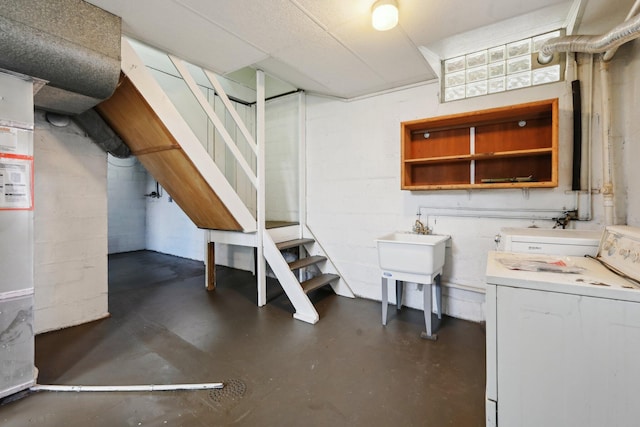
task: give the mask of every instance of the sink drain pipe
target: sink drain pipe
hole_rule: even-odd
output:
[[[30,388],[31,391],[44,391],[67,392],[142,392],[165,391],[188,390],[197,390],[220,389],[224,387],[224,383],[202,383],[200,384],[179,384],[157,385],[132,385],[110,386],[97,386],[75,385],[36,385]]]

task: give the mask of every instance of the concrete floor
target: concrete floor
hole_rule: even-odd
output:
[[[38,383],[103,385],[226,382],[225,389],[209,391],[78,393],[31,392],[16,401],[5,400],[0,407],[1,426],[215,426],[232,425],[265,426],[484,426],[485,334],[481,325],[445,317],[436,343],[418,338],[424,327],[421,312],[405,308],[397,313],[391,306],[388,326],[380,325],[380,302],[338,297],[328,291],[318,290],[315,296],[321,320],[315,326],[291,319],[291,308],[285,296],[277,297],[279,285],[270,283],[273,302],[262,309],[255,306],[255,278],[249,273],[218,267],[218,289],[211,293],[205,292],[203,263],[146,251],[111,256],[109,261],[111,318],[36,337],[36,364],[40,371]]]

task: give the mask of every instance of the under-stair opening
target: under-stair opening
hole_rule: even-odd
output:
[[[339,295],[354,297],[319,243],[312,239],[300,242],[296,240],[313,234],[305,224],[304,145],[304,97],[301,93],[278,99],[266,109],[264,91],[264,73],[256,71],[257,103],[244,112],[255,112],[255,118],[247,125],[213,73],[191,65],[171,55],[164,55],[178,75],[171,75],[169,80],[186,90],[183,95],[176,94],[174,84],[164,87],[158,82],[168,77],[145,66],[130,43],[123,41],[123,70],[122,81],[113,97],[98,106],[97,110],[122,139],[151,174],[198,228],[205,230],[207,275],[206,286],[210,291],[215,289],[216,244],[257,248],[257,265],[253,266],[257,281],[257,304],[262,307],[267,301],[266,267],[267,263],[294,309],[292,317],[310,323],[317,323],[319,316],[309,295],[321,294],[320,289],[330,286]],[[183,97],[192,101],[205,120],[194,123],[194,108],[178,109],[177,105],[184,104]],[[267,120],[273,128],[282,130],[272,139],[264,137]],[[225,145],[224,162],[219,160],[217,142]],[[213,89],[199,86],[201,78],[207,79]],[[220,111],[215,110],[218,99],[222,106]],[[265,218],[278,218],[265,224]],[[266,150],[271,144],[277,149],[270,151]],[[294,258],[285,261],[284,255]]]

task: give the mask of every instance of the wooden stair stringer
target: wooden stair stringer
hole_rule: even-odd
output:
[[[355,295],[346,281],[331,259],[328,253],[326,252],[313,233],[307,226],[303,226],[302,231],[303,239],[310,241],[304,244],[306,250],[309,256],[322,256],[326,258],[326,262],[324,262],[321,269],[322,273],[331,274],[338,276],[338,279],[330,282],[330,285],[335,293],[340,296],[351,298],[355,298]]]
[[[293,317],[299,320],[309,323],[314,324],[318,322],[319,316],[315,308],[298,280],[289,267],[282,254],[267,231],[263,236],[263,241],[264,257],[269,265],[296,311]]]
[[[257,231],[256,220],[237,194],[176,108],[132,48],[127,40],[122,38],[122,78],[114,95],[96,107],[98,112],[139,158],[145,167],[199,228],[249,232]]]

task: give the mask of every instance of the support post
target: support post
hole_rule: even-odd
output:
[[[213,291],[216,287],[215,262],[215,243],[210,241],[207,245],[207,283],[206,287],[208,291]]]
[[[265,164],[265,143],[266,139],[265,126],[265,78],[263,70],[256,70],[256,89],[257,93],[256,112],[256,141],[258,150],[257,155],[257,238],[257,254],[256,258],[257,266],[257,282],[258,306],[264,306],[266,303],[266,264],[264,254],[264,236],[266,224],[266,215],[265,211],[266,207]]]

